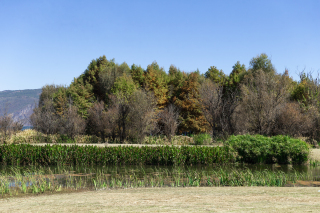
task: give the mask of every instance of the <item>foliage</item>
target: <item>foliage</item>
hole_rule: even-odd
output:
[[[193,136],[193,138],[195,145],[204,145],[209,144],[211,140],[211,136],[209,134],[203,133],[201,134],[197,134]]]
[[[227,80],[227,76],[224,74],[222,70],[218,70],[215,66],[211,66],[205,74],[205,76],[208,80],[209,79],[215,83],[220,84],[218,85],[223,85]]]
[[[111,90],[113,94],[122,98],[128,99],[136,89],[136,86],[131,77],[132,76],[128,76],[125,74],[118,78],[117,78],[115,82],[114,83],[112,90]]]
[[[144,71],[141,66],[136,66],[134,63],[131,67],[130,72],[133,80],[138,88],[140,87],[140,88],[144,87],[145,81]]]
[[[307,137],[320,141],[320,85],[317,79],[312,78],[311,73],[300,72],[300,82],[295,82],[288,74],[288,69],[282,74],[277,73],[269,57],[265,53],[252,58],[248,69],[238,61],[232,68],[230,75],[226,74],[212,65],[204,74],[200,74],[199,70],[189,73],[182,71],[173,65],[169,67],[168,73],[154,61],[148,65],[146,70],[134,64],[130,68],[127,63],[117,64],[114,59],[108,60],[104,55],[91,61],[86,70],[68,86],[47,85],[43,87],[38,106],[35,110],[31,119],[36,129],[47,134],[67,134],[66,125],[61,125],[66,120],[67,114],[77,108],[77,113],[86,122],[85,132],[108,140],[116,141],[135,140],[140,143],[146,135],[163,134],[165,125],[161,117],[170,104],[179,110],[179,118],[177,124],[177,132],[186,134],[211,133],[215,137],[226,137],[233,134],[262,134],[270,136],[278,134],[284,134]],[[103,103],[104,119],[93,119],[93,111],[95,103]],[[147,98],[153,96],[152,107],[147,107]],[[169,139],[173,133],[166,131]],[[82,124],[81,119],[73,119]],[[99,131],[91,131],[98,126]],[[138,98],[138,93],[144,98]],[[156,120],[155,114],[159,115]]]
[[[209,127],[208,123],[203,114],[201,108],[199,101],[199,92],[198,90],[200,83],[199,84],[200,75],[197,71],[189,74],[186,80],[183,82],[182,86],[179,90],[179,95],[175,100],[174,104],[178,106],[180,110],[181,120],[179,129],[179,133],[186,132],[191,132],[195,133],[206,132]]]
[[[247,163],[263,163],[272,164],[276,163],[281,164],[286,164],[290,163],[295,164],[302,164],[308,160],[309,152],[309,145],[302,141],[298,139],[294,139],[287,136],[280,135],[271,137],[267,137],[260,135],[239,135],[237,136],[232,136],[225,142],[225,146],[228,147],[237,154],[237,161]]]
[[[7,165],[59,165],[63,164],[70,165],[115,165],[119,164],[138,165],[194,165],[199,164],[210,165],[214,163],[226,163],[234,161],[234,157],[229,152],[228,147],[176,147],[172,146],[142,147],[123,146],[117,147],[107,147],[103,148],[92,146],[64,146],[58,145],[34,146],[26,144],[15,145],[14,143],[10,145],[4,145],[0,146],[0,163]]]
[[[256,71],[261,70],[266,73],[269,74],[275,74],[275,69],[271,61],[266,54],[262,53],[256,57],[252,58],[250,62],[250,68],[251,72],[255,73]]]
[[[230,88],[234,89],[234,90],[239,88],[240,84],[242,81],[246,72],[247,72],[244,64],[241,65],[239,61],[237,61],[237,63],[231,68],[233,68],[229,76],[228,77],[226,84],[227,87]]]
[[[85,83],[83,79],[79,78],[80,79],[74,79],[74,80],[69,87],[67,91],[68,91],[68,96],[72,98],[73,103],[78,109],[78,114],[82,117],[86,119],[87,117],[88,109],[93,105],[91,104],[95,101],[93,90],[93,86],[90,84]]]
[[[319,80],[318,78],[314,79],[311,73],[300,72],[300,79],[299,83],[297,83],[293,90],[291,95],[291,99],[300,103],[303,108],[307,109],[311,106],[316,106],[318,109],[320,106],[320,95]]]
[[[165,107],[168,102],[168,83],[167,85],[168,79],[167,75],[165,72],[163,68],[159,68],[159,65],[155,62],[154,62],[150,65],[148,65],[144,78],[145,80],[145,88],[150,91],[152,91],[157,99],[157,105],[159,109],[161,109]]]

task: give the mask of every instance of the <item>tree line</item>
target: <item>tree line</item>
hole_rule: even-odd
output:
[[[209,133],[214,137],[224,137],[237,134],[288,135],[295,137],[302,136],[312,139],[319,140],[320,112],[319,80],[313,78],[311,73],[301,72],[299,81],[294,81],[286,70],[282,73],[277,73],[271,61],[265,53],[252,58],[248,69],[238,61],[232,68],[231,74],[227,75],[213,65],[203,74],[198,71],[187,73],[172,65],[167,72],[154,61],[145,69],[134,64],[130,67],[125,63],[117,64],[114,59],[109,60],[104,56],[91,61],[86,70],[78,77],[73,80],[69,86],[53,85],[43,86],[38,105],[31,117],[31,123],[35,129],[47,134],[65,134],[71,137],[80,134],[96,135],[104,139],[118,140],[122,143],[126,140],[141,142],[146,135],[153,135],[164,134],[170,139],[174,134],[193,133]]]

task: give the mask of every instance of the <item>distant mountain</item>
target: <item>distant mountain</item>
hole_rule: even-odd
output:
[[[41,94],[41,89],[28,89],[26,90],[10,90],[0,91],[0,116],[2,116],[6,111],[8,115],[9,114],[12,114],[14,120],[19,121],[17,120],[21,120],[23,121],[25,126],[29,126],[30,125],[29,120],[29,118],[32,113],[34,108],[38,103],[40,94]]]

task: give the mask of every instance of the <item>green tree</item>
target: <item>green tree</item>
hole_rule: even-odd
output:
[[[185,80],[187,79],[187,74],[183,72],[182,72],[177,68],[175,66],[171,65],[169,69],[169,80],[168,84],[169,92],[168,97],[173,103],[173,99],[179,97],[181,89]]]
[[[81,82],[83,82],[85,84],[90,84],[92,87],[92,91],[96,98],[98,98],[101,100],[103,100],[105,94],[102,93],[99,79],[100,78],[99,74],[107,67],[113,66],[115,65],[114,60],[115,59],[108,61],[105,55],[103,55],[103,56],[91,61],[87,68],[82,75],[79,76],[79,80],[82,79]]]
[[[250,64],[250,70],[254,73],[259,70],[263,70],[266,73],[275,74],[275,69],[271,61],[266,54],[263,53],[258,56],[251,59]]]
[[[320,109],[320,87],[319,80],[312,77],[311,73],[307,73],[303,72],[301,73],[300,74],[300,82],[295,85],[291,95],[291,99],[300,103],[300,105],[304,108],[308,108],[313,105]]]
[[[60,88],[64,86],[60,86],[52,84],[53,85],[46,85],[42,87],[42,91],[39,98],[39,107],[43,106],[44,105],[44,101],[46,100],[50,100],[52,101],[54,97],[54,94],[58,91],[59,91]]]
[[[82,78],[77,78],[79,79],[74,79],[74,80],[68,88],[67,93],[67,97],[71,97],[71,98],[73,102],[74,106],[76,106],[78,110],[78,114],[82,116],[81,117],[86,119],[88,114],[88,109],[92,107],[93,104],[96,99],[94,96],[93,90],[93,86],[92,85],[88,83],[84,83],[84,79]]]
[[[179,133],[186,132],[192,132],[194,133],[205,132],[210,128],[202,112],[200,103],[199,102],[199,91],[198,91],[200,83],[199,84],[200,74],[197,72],[193,72],[188,75],[187,79],[183,82],[182,86],[179,90],[179,96],[174,99],[174,104],[178,106],[180,110],[181,122],[179,128]]]
[[[238,88],[240,84],[243,79],[243,78],[247,71],[244,64],[241,65],[239,61],[237,61],[237,63],[232,67],[233,69],[228,78],[226,86],[233,89]]]
[[[162,109],[167,105],[168,101],[168,77],[166,73],[163,69],[164,68],[159,68],[159,65],[155,62],[153,62],[150,66],[149,64],[145,73],[145,78],[146,90],[152,91],[154,94],[157,100],[157,105],[159,109]]]
[[[221,85],[222,85],[226,82],[227,78],[227,77],[223,72],[222,70],[218,70],[215,66],[211,66],[205,74],[205,78],[212,80],[212,81]]]
[[[132,93],[137,89],[135,84],[131,76],[125,74],[120,77],[117,78],[112,89],[112,93],[115,95],[125,99],[128,100]]]
[[[112,94],[112,89],[114,85],[114,84],[118,78],[125,74],[128,76],[130,75],[130,70],[129,66],[125,63],[123,63],[120,65],[113,63],[106,67],[99,73],[100,93],[103,94],[101,98],[101,100],[102,100],[107,103],[110,101],[108,97],[109,97],[110,94]]]
[[[67,87],[62,87],[60,88],[59,88],[57,92],[53,95],[53,104],[57,114],[60,116],[61,116],[66,113],[65,112],[68,107],[68,103],[70,102],[70,100],[68,101]],[[69,98],[71,98],[70,96]]]
[[[136,66],[134,63],[131,67],[130,72],[133,80],[137,86],[142,88],[142,86],[143,88],[145,83],[144,70],[140,67],[142,66]]]

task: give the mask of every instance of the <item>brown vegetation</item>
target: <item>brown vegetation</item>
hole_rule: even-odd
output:
[[[14,121],[11,115],[9,115],[5,112],[3,116],[0,117],[0,141],[3,143],[7,143],[7,141],[11,136],[13,134],[18,131],[22,131],[21,130],[23,127],[23,123],[20,121]]]
[[[170,142],[171,140],[171,139],[176,133],[179,123],[179,112],[178,108],[174,105],[173,104],[169,104],[163,111],[159,113],[159,123],[158,123],[160,130],[162,127],[162,133],[167,137]]]

